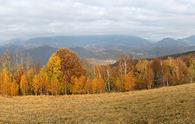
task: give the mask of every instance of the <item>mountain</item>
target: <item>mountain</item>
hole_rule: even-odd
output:
[[[104,58],[110,55],[110,53],[114,53],[111,58],[116,57],[119,53],[124,52],[126,52],[135,56],[149,57],[160,56],[178,53],[179,52],[184,52],[188,51],[188,47],[192,47],[190,49],[192,50],[194,49],[191,49],[194,44],[195,47],[195,36],[192,36],[178,40],[170,38],[166,38],[157,42],[153,43],[143,38],[135,36],[121,35],[92,35],[88,36],[58,36],[38,37],[32,38],[28,40],[19,43],[24,45],[24,47],[29,48],[34,48],[42,46],[48,46],[52,47],[57,48],[63,47],[74,48],[82,52],[81,56],[91,56],[95,54],[93,53],[98,53],[98,54],[102,53],[107,55],[104,57],[103,54],[102,54],[102,58]],[[17,44],[19,42],[14,42]]]
[[[34,48],[26,49],[25,49],[21,52],[24,53],[24,56],[28,56],[32,58],[33,63],[40,63],[38,64],[43,65],[47,63],[49,58],[53,52],[54,52],[58,49],[56,48],[55,48],[48,46],[43,46]]]
[[[123,46],[127,46],[135,48],[147,47],[151,45],[151,43],[145,39],[144,39],[140,37],[133,36],[119,35],[92,35],[90,36],[64,36],[46,37],[40,37],[34,38],[27,40],[25,45],[28,46],[33,47],[42,46],[46,45],[59,48],[60,47],[85,47],[91,45],[108,45]]]
[[[43,65],[47,63],[49,58],[51,55],[53,53],[58,49],[53,47],[47,46],[42,46],[40,47],[33,48],[27,49],[25,49],[22,51],[26,57],[31,57],[34,63],[40,63],[38,64]],[[118,56],[119,52],[114,50],[110,51],[112,50],[97,52],[90,51],[84,48],[80,47],[75,47],[73,48],[69,48],[72,50],[76,53],[77,53],[77,55],[83,59],[87,59],[91,58],[98,59],[102,60],[101,59],[105,60],[111,58],[116,58]]]
[[[186,38],[180,39],[179,40],[179,41],[189,44],[191,46],[195,46],[195,35],[193,35],[191,36]]]
[[[154,47],[178,47],[189,46],[187,43],[179,41],[180,40],[176,40],[171,38],[167,38],[163,39],[158,42],[154,44]]]
[[[18,52],[24,49],[24,47],[16,45],[2,45],[4,46],[0,46],[0,53],[2,53],[6,51],[8,51],[14,53]]]
[[[59,36],[39,37],[32,38],[28,40],[22,42],[24,48],[29,49],[38,48],[44,46],[48,46],[54,48],[58,48],[67,47],[72,49],[80,55],[80,57],[85,58],[91,58],[91,57],[100,59],[111,58],[116,58],[120,53],[125,52],[131,54],[135,56],[145,55],[146,50],[147,50],[151,47],[152,43],[149,41],[143,38],[137,36],[119,35],[92,35],[88,36]],[[14,45],[18,43],[17,42],[11,42],[13,46]]]
[[[182,53],[195,50],[195,36],[192,36],[181,39],[166,38],[159,41],[153,43],[143,38],[135,36],[119,35],[91,35],[89,36],[63,36],[37,37],[26,40],[17,39],[9,40],[4,46],[0,46],[0,53],[4,52],[4,51],[8,50],[14,53],[23,52],[26,56],[30,56],[36,62],[41,64],[45,64],[52,53],[56,51],[58,48],[67,47],[71,49],[77,53],[81,58],[88,59],[90,58],[106,60],[107,59],[116,59],[120,53],[127,53],[135,57],[148,58],[171,55],[174,54]]]
[[[187,56],[195,57],[195,49],[194,51],[190,51],[181,53],[174,54],[166,56],[159,57],[162,58],[167,59],[169,57],[177,58],[178,57],[189,57]]]
[[[163,39],[153,44],[151,48],[150,49],[149,51],[148,49],[148,56],[151,57],[155,57],[168,55],[173,54],[184,52],[186,52],[186,51],[190,45],[185,42],[179,41],[181,40],[177,40],[170,38],[166,38],[164,39]]]

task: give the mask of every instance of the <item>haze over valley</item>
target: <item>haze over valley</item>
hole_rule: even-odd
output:
[[[153,42],[144,38],[136,36],[126,35],[86,35],[82,36],[57,36],[39,37],[35,37],[30,39],[24,40],[10,40],[6,42],[6,44],[0,46],[0,54],[8,50],[9,50],[15,53],[22,52],[25,56],[32,57],[33,60],[41,64],[45,64],[48,60],[48,59],[52,52],[56,51],[59,47],[60,48],[66,47],[71,49],[77,53],[82,59],[88,59],[112,60],[116,60],[119,55],[123,53],[127,53],[132,56],[136,58],[150,58],[163,56],[181,53],[195,50],[195,36],[191,36],[181,39],[165,38],[159,41]]]

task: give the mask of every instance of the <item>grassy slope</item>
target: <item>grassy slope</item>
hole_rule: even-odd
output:
[[[95,95],[84,95],[62,96],[52,97],[54,96],[38,96],[16,97],[8,98],[4,97],[0,97],[0,123],[65,123],[113,123],[111,124],[118,123],[172,123],[182,124],[185,123],[195,123],[195,84],[190,84],[186,85],[172,87],[151,90],[147,90],[124,93],[115,93]]]

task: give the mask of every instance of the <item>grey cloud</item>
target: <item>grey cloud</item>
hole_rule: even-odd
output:
[[[190,35],[195,34],[194,30],[195,26],[195,2],[192,0],[146,0],[16,0],[0,0],[0,35],[1,39],[9,39],[19,37],[27,37],[41,35],[76,35],[99,34],[124,34],[137,35],[145,37],[151,39],[159,39],[163,37],[170,36],[174,37]]]

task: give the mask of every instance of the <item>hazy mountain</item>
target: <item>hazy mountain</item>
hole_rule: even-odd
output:
[[[186,43],[191,46],[195,46],[195,35],[192,36],[178,40],[185,43]]]
[[[7,50],[16,53],[19,51],[24,53],[27,56],[31,56],[34,61],[43,64],[45,64],[52,53],[57,50],[57,48],[67,47],[71,49],[77,53],[81,58],[85,58],[108,59],[114,59],[120,54],[125,52],[130,54],[136,57],[149,57],[164,56],[168,55],[181,53],[195,50],[195,36],[192,36],[178,40],[170,38],[166,38],[161,40],[157,42],[152,43],[149,41],[139,37],[134,36],[116,35],[95,35],[91,36],[67,36],[45,37],[38,37],[27,40],[20,40],[18,39],[10,40],[8,44],[0,47],[0,53],[1,53]]]
[[[12,39],[5,41],[4,42],[4,46],[9,46],[13,45],[20,46],[24,46],[26,40],[24,39],[14,38],[16,39]]]
[[[118,35],[93,35],[89,36],[64,36],[46,37],[41,37],[33,38],[29,40],[27,40],[25,46],[29,46],[34,47],[46,45],[59,48],[60,47],[86,47],[90,45],[108,45],[123,46],[127,46],[135,48],[142,48],[150,46],[151,44],[150,42],[142,38],[134,36]]]
[[[27,40],[23,42],[23,46],[27,49],[31,48],[30,49],[30,53],[33,53],[32,50],[36,50],[36,48],[40,48],[42,46],[49,46],[53,48],[57,48],[66,47],[70,48],[76,52],[80,57],[85,58],[92,58],[90,57],[102,59],[109,58],[116,58],[120,53],[125,52],[135,55],[144,55],[144,52],[150,48],[152,44],[151,42],[147,40],[140,37],[135,36],[119,35],[92,35],[90,36],[59,36],[51,37],[53,36],[47,37],[37,37]],[[18,43],[16,41],[15,44],[12,42],[13,46],[14,45]],[[42,53],[44,53],[43,50]]]
[[[150,49],[147,54],[149,55],[146,55],[150,57],[163,56],[173,54],[184,52],[186,52],[186,50],[190,45],[185,42],[179,41],[181,40],[177,40],[170,38],[167,38],[163,39],[153,44],[151,48]]]
[[[154,47],[180,47],[189,46],[187,43],[177,40],[170,38],[166,38],[164,39],[163,39],[154,44]]]
[[[0,46],[0,53],[2,53],[6,51],[8,51],[14,53],[19,52],[19,51],[24,49],[24,47],[16,45],[2,45],[4,46]]]
[[[73,48],[69,48],[72,50],[77,53],[80,57],[85,58],[90,58],[95,57],[95,52],[93,52],[82,47],[75,47]]]
[[[55,48],[48,46],[42,46],[40,47],[32,48],[28,49],[24,49],[23,52],[24,53],[26,57],[31,57],[34,63],[38,63],[42,65],[47,63],[48,60],[51,55],[51,54],[57,50],[57,48]]]

